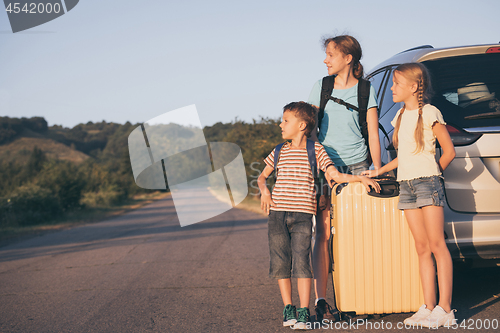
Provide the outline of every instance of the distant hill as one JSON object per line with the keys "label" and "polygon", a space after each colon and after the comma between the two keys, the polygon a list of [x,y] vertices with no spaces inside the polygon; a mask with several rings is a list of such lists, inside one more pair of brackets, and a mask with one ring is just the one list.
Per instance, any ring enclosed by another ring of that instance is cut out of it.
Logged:
{"label": "distant hill", "polygon": [[44,118],[39,117],[27,118],[20,118],[0,117],[0,163],[7,162],[25,163],[35,146],[42,150],[48,158],[70,161],[76,163],[82,162],[90,157],[97,158],[118,157],[126,147],[126,139],[133,126],[129,123],[123,125],[107,122],[79,124],[72,128],[65,128],[58,125],[48,126]]}
{"label": "distant hill", "polygon": [[37,138],[33,137],[20,137],[11,142],[0,146],[0,161],[5,162],[14,162],[23,164],[27,162],[34,148],[37,147],[43,151],[48,158],[69,161],[75,163],[81,163],[90,157],[86,154],[75,149],[74,149],[52,139],[40,137]]}
{"label": "distant hill", "polygon": [[71,143],[67,144],[60,142],[54,135],[55,131],[47,126],[46,120],[40,117],[26,118],[18,118],[0,117],[0,163],[7,163],[12,162],[18,164],[25,164],[36,146],[48,157],[53,159],[69,161],[75,163],[80,163],[89,158],[88,155],[75,149],[75,145]]}
{"label": "distant hill", "polygon": [[20,118],[0,117],[0,144],[5,144],[10,142],[21,136],[35,136],[40,135],[47,132],[48,128],[47,123],[45,119],[41,117],[24,118]]}
{"label": "distant hill", "polygon": [[31,225],[63,217],[69,212],[79,212],[87,208],[110,207],[147,190],[141,189],[135,184],[128,155],[127,138],[136,125],[108,123],[104,122],[80,124],[72,128],[66,128],[56,125],[49,127],[42,117],[26,118],[18,118],[0,117],[0,228]]}

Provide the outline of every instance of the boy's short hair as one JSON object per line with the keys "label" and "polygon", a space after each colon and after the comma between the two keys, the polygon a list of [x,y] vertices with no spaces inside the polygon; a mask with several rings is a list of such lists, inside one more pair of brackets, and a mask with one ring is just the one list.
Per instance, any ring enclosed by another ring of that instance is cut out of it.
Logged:
{"label": "boy's short hair", "polygon": [[283,113],[288,112],[286,111],[293,112],[295,116],[306,123],[305,133],[306,137],[310,137],[311,133],[315,126],[316,118],[316,109],[311,104],[301,101],[297,102],[292,102],[284,106]]}

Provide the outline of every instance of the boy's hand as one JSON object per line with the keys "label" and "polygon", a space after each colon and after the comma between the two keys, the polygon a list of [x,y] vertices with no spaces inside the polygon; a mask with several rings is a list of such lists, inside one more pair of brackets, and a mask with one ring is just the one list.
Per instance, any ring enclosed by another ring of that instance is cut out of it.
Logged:
{"label": "boy's hand", "polygon": [[257,180],[258,185],[261,193],[261,209],[266,211],[267,215],[269,215],[270,208],[275,206],[275,204],[272,200],[271,198],[271,194],[268,188],[267,187],[266,181],[267,179],[274,170],[271,166],[267,165],[266,166],[262,172],[259,176]]}
{"label": "boy's hand", "polygon": [[[370,187],[374,189],[377,193],[380,193],[381,188],[378,182],[370,178],[368,178],[364,176],[360,176],[360,180],[367,190],[369,192],[371,191]],[[371,171],[373,170],[368,170]],[[364,172],[366,172],[365,170]]]}
{"label": "boy's hand", "polygon": [[273,202],[270,194],[269,193],[267,194],[262,193],[261,196],[261,209],[265,211],[266,211],[267,215],[269,215],[270,209],[271,207],[275,207],[276,206],[274,202]]}
{"label": "boy's hand", "polygon": [[328,172],[325,172],[324,175],[325,175],[325,179],[326,179],[329,186],[332,187],[335,182],[334,180]]}

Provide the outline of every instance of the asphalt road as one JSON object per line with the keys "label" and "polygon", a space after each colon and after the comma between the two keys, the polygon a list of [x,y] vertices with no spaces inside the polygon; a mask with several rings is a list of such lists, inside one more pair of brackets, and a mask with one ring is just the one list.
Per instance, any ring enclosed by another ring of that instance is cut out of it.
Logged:
{"label": "asphalt road", "polygon": [[[125,215],[102,222],[51,233],[14,243],[0,248],[0,332],[277,332],[287,332],[291,329],[281,327],[281,313],[283,308],[276,282],[268,277],[267,221],[262,215],[235,209],[201,223],[180,228],[172,200],[168,197]],[[459,271],[455,273],[454,304],[460,324],[463,320],[467,329],[441,329],[437,331],[468,331],[500,317],[500,267]],[[365,331],[382,332],[391,322],[392,332],[408,314],[394,314],[368,319],[372,326],[367,330],[365,325],[336,327],[341,331],[361,332]]]}

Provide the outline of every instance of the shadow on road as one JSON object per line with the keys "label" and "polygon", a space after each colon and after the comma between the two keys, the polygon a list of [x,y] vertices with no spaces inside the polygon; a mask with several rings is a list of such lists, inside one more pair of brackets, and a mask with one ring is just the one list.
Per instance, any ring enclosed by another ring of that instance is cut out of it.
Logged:
{"label": "shadow on road", "polygon": [[[500,267],[474,268],[468,269],[456,267],[454,274],[453,303],[457,310],[457,316],[459,320],[470,318],[499,302],[500,302],[500,272]],[[498,312],[496,317],[498,319]]]}
{"label": "shadow on road", "polygon": [[102,248],[143,243],[146,237],[149,242],[167,242],[175,240],[192,239],[224,235],[229,232],[236,233],[245,233],[250,226],[259,225],[267,229],[267,220],[256,214],[236,209],[241,219],[234,220],[234,214],[223,214],[199,223],[184,227],[180,226],[171,200],[161,200],[150,205],[124,215],[101,222],[52,233],[0,248],[0,262],[82,251],[92,250]]}

